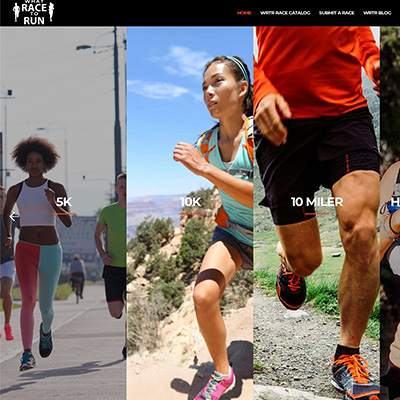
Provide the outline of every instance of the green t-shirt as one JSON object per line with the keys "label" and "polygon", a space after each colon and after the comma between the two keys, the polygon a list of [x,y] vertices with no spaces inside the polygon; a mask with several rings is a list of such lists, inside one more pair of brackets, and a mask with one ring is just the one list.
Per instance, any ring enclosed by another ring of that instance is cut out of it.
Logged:
{"label": "green t-shirt", "polygon": [[107,242],[106,249],[112,259],[110,265],[113,266],[126,268],[126,209],[120,206],[121,205],[117,202],[102,209],[99,218],[99,222],[107,226]]}

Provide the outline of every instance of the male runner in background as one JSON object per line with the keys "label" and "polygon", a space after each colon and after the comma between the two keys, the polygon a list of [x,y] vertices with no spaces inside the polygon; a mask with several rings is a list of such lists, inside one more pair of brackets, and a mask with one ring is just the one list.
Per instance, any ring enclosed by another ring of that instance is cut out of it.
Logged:
{"label": "male runner in background", "polygon": [[73,289],[75,286],[75,282],[78,282],[80,286],[79,295],[80,293],[80,298],[83,299],[83,292],[85,281],[86,274],[86,270],[84,261],[80,256],[79,254],[75,254],[72,261],[70,264],[70,279]]}
{"label": "male runner in background", "polygon": [[[277,278],[277,293],[282,303],[289,309],[299,309],[306,297],[305,277],[311,274],[323,261],[318,225],[313,205],[307,205],[321,185],[332,190],[332,195],[343,200],[343,206],[336,206],[341,238],[346,255],[341,275],[338,293],[341,317],[340,336],[332,367],[332,384],[344,393],[345,399],[378,399],[379,386],[372,382],[367,371],[367,362],[359,355],[359,346],[377,295],[379,283],[379,262],[376,232],[376,217],[379,200],[379,158],[376,139],[367,102],[362,93],[361,69],[363,68],[379,93],[379,51],[369,27],[256,27],[256,37],[254,93],[255,107],[255,120],[260,134],[256,140],[256,156],[266,196],[261,204],[269,207],[282,245],[281,257],[282,262]],[[293,205],[293,198],[301,199],[302,205]]]}
{"label": "male runner in background", "polygon": [[[104,277],[106,298],[110,315],[117,319],[121,318],[124,310],[126,297],[126,174],[122,173],[117,177],[116,188],[118,196],[118,201],[102,209],[98,221],[95,232],[95,239],[96,247],[104,263],[103,278]],[[125,345],[122,352],[125,359],[126,357],[126,346]],[[106,233],[106,245],[103,241],[103,233]]]}

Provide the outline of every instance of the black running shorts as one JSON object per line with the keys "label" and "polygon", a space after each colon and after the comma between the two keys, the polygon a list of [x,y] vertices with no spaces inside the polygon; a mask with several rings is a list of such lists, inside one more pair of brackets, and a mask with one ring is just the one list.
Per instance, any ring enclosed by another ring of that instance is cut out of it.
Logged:
{"label": "black running shorts", "polygon": [[325,117],[314,119],[285,120],[284,123],[288,130],[287,143],[281,146],[275,146],[257,132],[255,136],[256,157],[265,192],[265,198],[259,203],[270,208],[275,225],[286,225],[303,221],[315,216],[315,210],[313,206],[293,206],[292,197],[301,197],[306,205],[306,198],[313,199],[315,193],[321,185],[329,189],[341,178],[348,173],[359,170],[375,171],[379,173],[380,160],[371,115],[368,108],[361,108],[337,117]]}
{"label": "black running shorts", "polygon": [[237,249],[241,255],[243,263],[241,267],[243,269],[253,269],[253,247],[245,244],[240,241],[228,232],[222,229],[217,226],[214,231],[211,241],[211,243],[215,243],[220,241],[229,245]]}
{"label": "black running shorts", "polygon": [[127,283],[126,278],[126,268],[106,265],[105,264],[102,277],[103,277],[105,284],[105,290],[106,298],[107,302],[119,301],[124,302],[126,298],[126,287]]}

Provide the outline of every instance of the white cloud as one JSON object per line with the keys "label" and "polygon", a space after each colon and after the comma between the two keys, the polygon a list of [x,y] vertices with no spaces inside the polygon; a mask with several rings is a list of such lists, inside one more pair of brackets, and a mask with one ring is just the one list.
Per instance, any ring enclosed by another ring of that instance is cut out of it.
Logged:
{"label": "white cloud", "polygon": [[169,65],[165,65],[167,66],[164,66],[164,70],[173,75],[175,75],[179,74],[179,70]]}
{"label": "white cloud", "polygon": [[205,65],[210,59],[210,57],[208,53],[204,51],[196,51],[186,47],[178,46],[171,46],[165,56],[153,58],[153,61],[163,63],[163,67],[165,71],[173,75],[190,76],[198,78],[202,76],[203,69]]}
{"label": "white cloud", "polygon": [[176,98],[188,93],[189,93],[189,90],[183,87],[176,85],[164,82],[150,81],[128,80],[127,84],[128,90],[139,95],[149,98],[156,99],[167,99]]}

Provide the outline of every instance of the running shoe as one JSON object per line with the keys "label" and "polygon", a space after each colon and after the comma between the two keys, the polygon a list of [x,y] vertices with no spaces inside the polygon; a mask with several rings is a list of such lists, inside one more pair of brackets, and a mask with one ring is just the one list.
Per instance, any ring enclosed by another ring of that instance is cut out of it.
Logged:
{"label": "running shoe", "polygon": [[28,370],[34,368],[36,364],[35,359],[31,351],[24,351],[20,360],[20,365],[19,370],[22,371]]}
{"label": "running shoe", "polygon": [[52,337],[51,330],[48,334],[44,334],[44,333],[42,329],[42,322],[40,325],[40,335],[39,348],[39,352],[41,357],[44,358],[48,357],[51,353],[53,349]]}
{"label": "running shoe", "polygon": [[5,336],[5,338],[7,341],[11,341],[15,338],[14,337],[12,333],[12,329],[10,324],[8,323],[7,322],[4,326]]}
{"label": "running shoe", "polygon": [[290,271],[285,267],[285,263],[282,262],[278,271],[276,279],[276,290],[278,298],[285,307],[290,310],[296,310],[300,308],[304,302],[306,298],[306,283],[304,278]]}
{"label": "running shoe", "polygon": [[234,388],[236,382],[234,373],[232,368],[230,366],[228,377],[223,376],[223,375],[216,371],[214,371],[205,387],[201,391],[193,400],[218,400],[222,395],[230,390]]}
{"label": "running shoe", "polygon": [[391,367],[387,373],[387,374],[381,377],[380,381],[381,385],[387,388],[389,396],[389,400],[392,400],[400,397],[400,368],[395,367]]}
{"label": "running shoe", "polygon": [[344,395],[344,400],[351,400],[355,399],[362,400],[379,400],[380,387],[370,379],[368,369],[368,363],[363,357],[358,354],[354,355],[343,355],[333,362],[332,370],[333,376],[331,381],[332,385]]}

